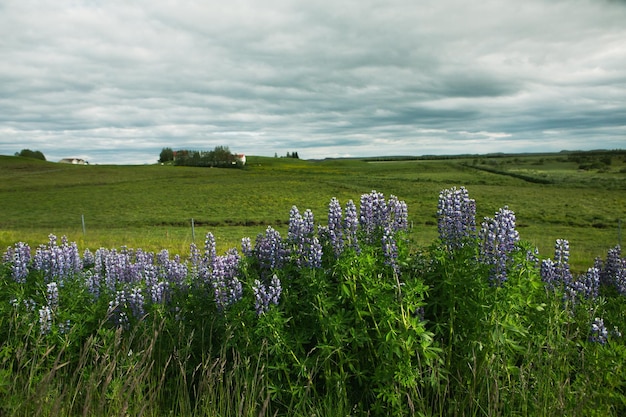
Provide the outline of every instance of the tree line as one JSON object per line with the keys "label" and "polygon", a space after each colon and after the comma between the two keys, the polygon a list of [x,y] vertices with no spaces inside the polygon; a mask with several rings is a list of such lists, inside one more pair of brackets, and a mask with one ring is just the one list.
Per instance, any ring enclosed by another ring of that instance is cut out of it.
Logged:
{"label": "tree line", "polygon": [[29,149],[23,149],[19,152],[16,152],[15,155],[16,156],[42,160],[46,162],[46,159],[44,155],[41,151],[33,151]]}
{"label": "tree line", "polygon": [[227,146],[216,146],[213,150],[209,151],[189,150],[184,149],[176,151],[169,147],[163,148],[160,154],[159,163],[171,163],[178,166],[222,167],[234,168],[243,166],[243,162],[238,159],[236,155],[231,152]]}

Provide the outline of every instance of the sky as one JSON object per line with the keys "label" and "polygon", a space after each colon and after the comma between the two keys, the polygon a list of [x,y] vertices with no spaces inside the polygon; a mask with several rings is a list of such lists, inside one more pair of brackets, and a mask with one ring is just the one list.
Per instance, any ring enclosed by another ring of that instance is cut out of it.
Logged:
{"label": "sky", "polygon": [[299,0],[0,0],[0,155],[12,155],[23,149],[40,150],[50,162],[74,156],[96,164],[156,164],[162,148],[203,150],[225,145],[235,154],[271,156],[295,152],[304,159],[401,155],[442,155],[626,148],[626,0]]}

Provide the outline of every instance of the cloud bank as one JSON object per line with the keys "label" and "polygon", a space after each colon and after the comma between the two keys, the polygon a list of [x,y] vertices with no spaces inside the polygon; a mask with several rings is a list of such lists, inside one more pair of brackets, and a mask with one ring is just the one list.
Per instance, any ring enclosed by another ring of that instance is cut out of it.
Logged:
{"label": "cloud bank", "polygon": [[155,163],[162,147],[208,150],[223,144],[235,152],[271,156],[296,150],[301,158],[356,156],[558,151],[564,149],[625,148],[626,135],[626,1],[549,0],[468,2],[459,0],[361,0],[304,2],[283,0],[182,1],[62,0],[51,2],[20,0],[0,3],[0,154],[12,154],[26,148],[43,151],[49,161],[79,156],[93,163]]}

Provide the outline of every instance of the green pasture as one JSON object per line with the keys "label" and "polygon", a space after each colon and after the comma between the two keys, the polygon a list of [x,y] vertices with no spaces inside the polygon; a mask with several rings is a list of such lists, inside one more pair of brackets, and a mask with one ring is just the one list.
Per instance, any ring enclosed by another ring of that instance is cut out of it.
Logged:
{"label": "green pasture", "polygon": [[408,204],[413,239],[416,246],[428,246],[437,236],[436,212],[439,191],[445,188],[465,186],[477,203],[478,221],[506,205],[515,212],[521,237],[537,246],[542,257],[550,257],[555,239],[562,238],[570,240],[573,269],[582,270],[590,266],[596,256],[604,256],[607,249],[617,244],[620,238],[619,219],[626,220],[626,151],[594,153],[527,155],[488,155],[447,158],[412,158],[390,160],[354,159],[312,161],[287,158],[249,157],[245,169],[196,168],[165,165],[123,166],[75,166],[0,155],[0,248],[21,241],[27,242],[33,247],[46,242],[50,233],[76,241],[81,249],[125,246],[150,250],[166,249],[185,256],[193,239],[201,247],[206,232],[213,232],[220,251],[239,246],[241,237],[254,238],[269,225],[285,233],[290,209],[295,204],[301,211],[312,209],[318,223],[325,223],[328,203],[335,196],[343,205],[351,198],[358,204],[360,196],[373,190],[397,196]]}

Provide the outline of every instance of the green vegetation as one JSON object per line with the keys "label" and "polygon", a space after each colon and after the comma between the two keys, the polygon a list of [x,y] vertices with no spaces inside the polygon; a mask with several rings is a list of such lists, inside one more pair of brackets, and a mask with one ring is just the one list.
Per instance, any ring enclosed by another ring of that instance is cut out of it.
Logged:
{"label": "green vegetation", "polygon": [[44,155],[41,151],[33,151],[29,149],[24,149],[14,155],[17,156],[26,158],[37,159],[45,161],[46,159]]}
{"label": "green vegetation", "polygon": [[435,220],[443,237],[420,249],[408,239],[407,206],[396,198],[373,192],[359,196],[359,205],[332,199],[323,214],[291,208],[285,238],[269,227],[255,242],[242,242],[241,249],[218,255],[213,234],[206,234],[203,249],[191,244],[187,258],[123,247],[80,253],[77,244],[53,236],[35,251],[22,242],[7,249],[0,265],[0,416],[85,415],[89,416],[168,415],[211,416],[333,416],[337,415],[410,416],[504,416],[519,415],[622,416],[626,411],[626,314],[623,307],[626,290],[626,259],[616,247],[583,274],[571,274],[567,241],[559,241],[551,258],[539,263],[533,248],[515,229],[515,213],[502,208],[475,230],[475,205],[463,189],[444,189],[438,199]]}
{"label": "green vegetation", "polygon": [[[283,213],[288,213],[292,205],[309,208],[318,213],[325,212],[328,198],[334,196],[346,202],[374,189],[406,201],[410,209],[411,236],[417,245],[429,245],[437,235],[435,214],[439,190],[455,186],[465,186],[479,203],[477,210],[478,218],[492,215],[500,206],[507,205],[517,214],[518,226],[527,240],[539,247],[541,257],[549,255],[557,238],[568,238],[572,248],[572,266],[581,272],[598,256],[618,242],[618,219],[625,220],[626,194],[625,151],[594,154],[488,155],[440,159],[372,160],[335,160],[309,161],[291,158],[249,157],[245,169],[225,170],[164,165],[142,166],[71,166],[14,157],[0,157],[0,248],[22,240],[35,245],[47,240],[48,233],[67,236],[82,248],[117,247],[123,245],[157,251],[165,247],[173,253],[186,254],[192,238],[191,219],[194,219],[196,240],[210,230],[215,234],[220,252],[237,245],[243,236],[254,237],[270,225],[281,231],[287,230]],[[575,157],[592,158],[600,160],[610,157],[612,163],[602,170],[580,170]],[[521,177],[535,178],[546,182],[529,181]],[[86,222],[83,235],[81,215]],[[488,167],[491,171],[476,168]]]}
{"label": "green vegetation", "polygon": [[170,148],[165,148],[161,151],[159,161],[160,163],[170,162],[178,166],[205,167],[240,168],[243,166],[243,162],[239,160],[236,155],[231,153],[228,147],[222,146],[217,146],[211,151],[202,151],[182,150],[174,151]]}

